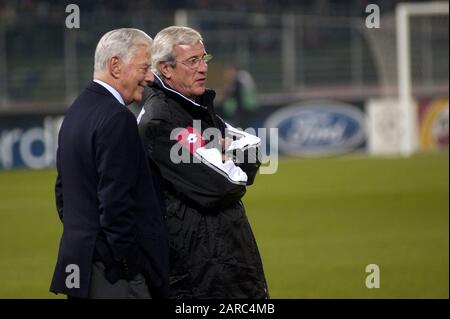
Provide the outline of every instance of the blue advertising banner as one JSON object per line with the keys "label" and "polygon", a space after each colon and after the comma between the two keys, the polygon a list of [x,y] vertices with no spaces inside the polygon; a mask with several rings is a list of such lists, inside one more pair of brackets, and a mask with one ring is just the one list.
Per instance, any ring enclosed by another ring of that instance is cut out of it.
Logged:
{"label": "blue advertising banner", "polygon": [[[359,105],[353,105],[335,101],[305,101],[282,107],[267,107],[259,109],[251,115],[248,127],[259,128],[278,128],[278,151],[282,154],[305,156],[328,156],[337,155],[353,151],[365,150],[366,142],[365,114]],[[0,169],[28,168],[37,169],[55,166],[57,142],[57,136],[63,119],[63,115],[17,115],[17,116],[0,117]]]}
{"label": "blue advertising banner", "polygon": [[265,122],[264,126],[270,128],[278,128],[279,150],[283,154],[306,156],[325,156],[336,155],[353,151],[364,146],[366,139],[365,117],[364,112],[352,105],[334,101],[310,101],[290,105],[282,108],[269,115]]}
{"label": "blue advertising banner", "polygon": [[58,132],[64,116],[35,115],[17,116],[2,117],[0,120],[0,169],[26,168],[39,169],[54,166],[56,157],[57,139]]}

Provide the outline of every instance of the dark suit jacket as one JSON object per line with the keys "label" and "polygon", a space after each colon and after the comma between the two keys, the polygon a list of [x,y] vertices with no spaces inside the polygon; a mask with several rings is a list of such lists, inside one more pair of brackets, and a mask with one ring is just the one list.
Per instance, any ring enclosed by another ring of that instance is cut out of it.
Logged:
{"label": "dark suit jacket", "polygon": [[[87,297],[89,292],[91,272],[93,261],[102,260],[107,266],[107,277],[112,283],[120,279],[131,279],[140,271],[147,281],[153,298],[168,296],[168,249],[167,232],[164,220],[165,209],[160,192],[158,177],[150,169],[138,132],[136,120],[129,110],[118,102],[112,94],[99,84],[92,82],[74,102],[67,112],[59,133],[57,157],[57,168],[58,174],[55,190],[57,211],[63,224],[63,230],[56,267],[51,285],[50,291],[77,297]],[[76,265],[79,269],[79,288],[75,287],[74,272],[70,265]]]}

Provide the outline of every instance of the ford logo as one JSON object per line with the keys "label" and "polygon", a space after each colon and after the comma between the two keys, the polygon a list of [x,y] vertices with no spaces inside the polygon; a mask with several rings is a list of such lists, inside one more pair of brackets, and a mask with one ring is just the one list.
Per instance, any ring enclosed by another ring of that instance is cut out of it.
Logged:
{"label": "ford logo", "polygon": [[294,155],[318,156],[321,155],[333,155],[348,152],[362,145],[365,140],[364,113],[353,106],[342,103],[327,101],[317,101],[303,104],[296,104],[282,108],[271,115],[266,122],[266,127],[271,128],[278,128],[279,140],[279,150],[284,153]]}

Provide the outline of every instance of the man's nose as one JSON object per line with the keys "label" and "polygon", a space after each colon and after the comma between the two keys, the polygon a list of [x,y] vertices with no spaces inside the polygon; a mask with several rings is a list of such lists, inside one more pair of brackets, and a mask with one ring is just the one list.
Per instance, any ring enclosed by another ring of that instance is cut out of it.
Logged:
{"label": "man's nose", "polygon": [[152,82],[154,81],[154,77],[153,73],[150,69],[150,67],[146,73],[144,80],[147,82]]}
{"label": "man's nose", "polygon": [[200,60],[200,64],[198,68],[198,71],[203,73],[207,72],[208,68],[208,64],[203,60]]}

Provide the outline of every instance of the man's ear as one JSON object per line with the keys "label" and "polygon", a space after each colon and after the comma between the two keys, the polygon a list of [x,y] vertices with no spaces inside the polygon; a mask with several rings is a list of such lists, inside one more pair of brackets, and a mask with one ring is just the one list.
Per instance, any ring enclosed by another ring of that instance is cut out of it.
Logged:
{"label": "man's ear", "polygon": [[160,72],[163,77],[167,79],[170,79],[172,74],[172,68],[169,63],[161,62],[160,62],[158,66]]}
{"label": "man's ear", "polygon": [[120,77],[121,69],[121,62],[119,58],[115,56],[114,56],[108,60],[108,68],[112,77],[116,79],[117,79]]}

